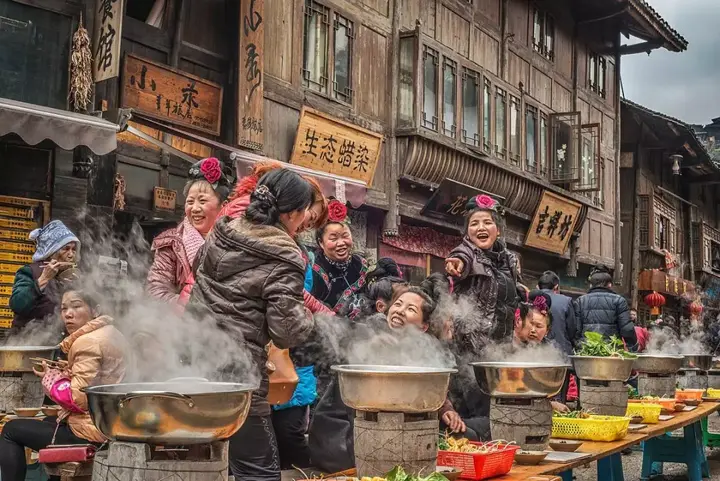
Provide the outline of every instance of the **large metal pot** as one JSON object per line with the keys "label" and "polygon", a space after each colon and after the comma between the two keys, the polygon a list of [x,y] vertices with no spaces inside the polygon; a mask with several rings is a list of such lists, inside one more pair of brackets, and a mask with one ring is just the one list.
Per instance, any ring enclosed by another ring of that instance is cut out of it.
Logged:
{"label": "large metal pot", "polygon": [[105,385],[86,388],[90,413],[95,425],[104,435],[112,440],[167,445],[184,445],[205,443],[228,438],[240,428],[246,419],[249,411],[252,392],[257,389],[256,385],[214,382],[167,382],[163,383],[144,383]]}
{"label": "large metal pot", "polygon": [[331,367],[338,375],[341,398],[346,405],[354,409],[373,412],[394,412],[419,413],[436,411],[441,407],[447,397],[450,375],[457,372],[457,369],[398,366],[366,365],[339,365]]}
{"label": "large metal pot", "polygon": [[576,375],[581,379],[599,381],[626,381],[630,376],[635,360],[618,357],[580,356],[568,356],[573,364]]}
{"label": "large metal pot", "polygon": [[482,391],[491,396],[499,398],[548,398],[557,394],[561,389],[566,377],[567,369],[571,366],[564,364],[538,363],[510,362],[471,362],[476,378]]}
{"label": "large metal pot", "polygon": [[683,366],[681,367],[688,369],[698,369],[702,371],[707,371],[711,369],[713,361],[711,360],[713,359],[712,355],[688,354],[683,354],[684,358]]}
{"label": "large metal pot", "polygon": [[638,354],[633,366],[633,369],[639,372],[653,374],[674,374],[681,368],[684,361],[684,357],[680,355],[662,355]]}
{"label": "large metal pot", "polygon": [[52,359],[55,352],[58,349],[57,346],[0,346],[0,372],[32,372],[33,364],[32,358],[37,358]]}

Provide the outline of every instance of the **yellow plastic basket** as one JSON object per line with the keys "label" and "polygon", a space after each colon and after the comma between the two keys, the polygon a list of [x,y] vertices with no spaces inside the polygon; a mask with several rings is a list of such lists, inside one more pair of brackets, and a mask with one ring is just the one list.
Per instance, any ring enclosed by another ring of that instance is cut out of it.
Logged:
{"label": "yellow plastic basket", "polygon": [[712,399],[716,399],[720,400],[720,389],[712,388],[708,388],[707,391],[707,397]]}
{"label": "yellow plastic basket", "polygon": [[627,417],[642,416],[643,420],[643,423],[654,424],[659,422],[659,417],[663,408],[660,404],[642,403],[628,404],[626,415]]}
{"label": "yellow plastic basket", "polygon": [[552,437],[565,439],[609,442],[623,439],[627,434],[631,418],[627,417],[611,416],[603,416],[593,415],[586,419],[566,418],[554,417],[552,420]]}

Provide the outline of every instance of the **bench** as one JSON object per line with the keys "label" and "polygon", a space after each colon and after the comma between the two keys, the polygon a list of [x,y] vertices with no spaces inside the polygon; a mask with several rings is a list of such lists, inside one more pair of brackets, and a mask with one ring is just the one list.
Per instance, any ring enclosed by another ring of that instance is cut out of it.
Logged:
{"label": "bench", "polygon": [[60,463],[44,464],[45,470],[49,476],[57,476],[63,481],[91,481],[93,469],[93,461],[87,461],[85,462],[70,462]]}

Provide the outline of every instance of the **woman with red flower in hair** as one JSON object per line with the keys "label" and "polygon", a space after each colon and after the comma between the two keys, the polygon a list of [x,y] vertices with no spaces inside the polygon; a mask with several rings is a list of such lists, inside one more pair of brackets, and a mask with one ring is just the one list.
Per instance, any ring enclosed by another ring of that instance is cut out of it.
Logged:
{"label": "woman with red flower in hair", "polygon": [[147,289],[150,295],[159,299],[184,306],[187,302],[194,280],[192,269],[196,256],[213,226],[223,204],[227,199],[231,186],[223,172],[221,162],[216,158],[206,158],[192,165],[189,171],[189,179],[184,189],[185,201],[185,217],[179,225],[160,234],[153,241],[152,248],[154,259],[147,278]]}

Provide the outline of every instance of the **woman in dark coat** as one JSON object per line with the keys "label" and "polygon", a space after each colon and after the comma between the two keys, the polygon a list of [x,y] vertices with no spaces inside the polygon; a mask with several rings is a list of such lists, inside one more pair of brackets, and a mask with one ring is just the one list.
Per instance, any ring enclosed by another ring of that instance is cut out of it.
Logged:
{"label": "woman in dark coat", "polygon": [[[278,169],[263,176],[252,194],[245,215],[235,219],[224,217],[219,220],[208,237],[200,261],[188,308],[192,312],[212,318],[238,342],[238,350],[250,350],[260,387],[253,394],[249,417],[239,431],[230,438],[229,464],[235,478],[241,480],[280,481],[280,468],[278,450],[267,397],[269,382],[266,368],[267,358],[266,347],[271,340],[281,350],[296,346],[309,336],[314,324],[311,314],[304,308],[303,295],[305,263],[294,237],[305,221],[312,199],[312,189],[308,182],[290,170]],[[247,378],[246,366],[219,366],[229,380],[237,381]]]}
{"label": "woman in dark coat", "polygon": [[311,294],[337,313],[352,302],[356,294],[365,284],[365,279],[368,269],[368,264],[365,258],[357,254],[352,254],[353,242],[352,235],[348,225],[346,206],[337,200],[333,200],[328,204],[329,222],[316,231],[316,240],[320,249],[313,265],[313,282]]}

